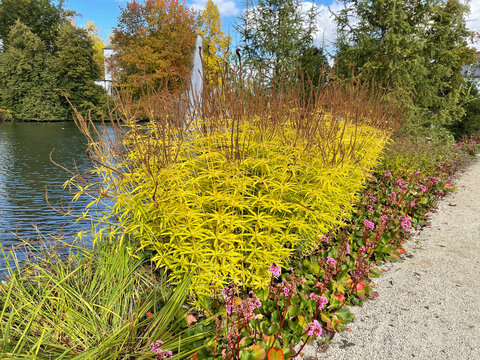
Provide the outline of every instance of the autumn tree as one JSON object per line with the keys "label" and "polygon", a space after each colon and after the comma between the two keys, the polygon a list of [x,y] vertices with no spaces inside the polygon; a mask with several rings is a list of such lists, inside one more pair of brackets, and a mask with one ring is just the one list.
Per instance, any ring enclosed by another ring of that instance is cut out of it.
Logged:
{"label": "autumn tree", "polygon": [[195,13],[181,0],[147,0],[143,3],[134,0],[127,3],[120,16],[112,37],[112,44],[115,50],[114,65],[120,71],[116,80],[120,83],[131,86],[137,89],[146,85],[157,87],[164,84],[171,90],[179,87],[185,80],[189,78],[194,48],[196,40],[196,20]]}
{"label": "autumn tree", "polygon": [[222,30],[222,26],[218,7],[214,4],[212,0],[208,0],[205,5],[205,8],[200,17],[201,25],[199,32],[203,39],[202,46],[202,54],[204,65],[205,76],[210,83],[218,83],[220,78],[218,75],[221,66],[227,62],[229,55],[228,53],[231,40],[231,36],[226,36]]}
{"label": "autumn tree", "polygon": [[35,35],[26,25],[17,20],[11,28],[4,51],[0,57],[0,92],[2,105],[10,110],[14,119],[25,120],[59,120],[61,111],[59,97],[55,91],[56,81],[53,71],[54,59],[39,36]]}
{"label": "autumn tree", "polygon": [[105,67],[104,58],[104,52],[105,44],[98,34],[98,30],[94,22],[87,21],[86,28],[88,35],[93,42],[93,48],[94,52],[93,56],[95,61],[103,73]]}

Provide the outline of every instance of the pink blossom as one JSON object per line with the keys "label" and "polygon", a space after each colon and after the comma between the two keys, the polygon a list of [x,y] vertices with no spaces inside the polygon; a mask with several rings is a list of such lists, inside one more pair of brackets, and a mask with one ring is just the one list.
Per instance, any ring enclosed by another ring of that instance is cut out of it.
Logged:
{"label": "pink blossom", "polygon": [[277,264],[273,263],[270,267],[269,269],[271,274],[276,277],[279,277],[281,273],[281,269],[280,268]]}
{"label": "pink blossom", "polygon": [[156,356],[156,360],[162,360],[167,358],[171,358],[173,355],[172,351],[166,350],[164,350],[159,347],[163,345],[163,343],[161,340],[157,340],[149,346],[151,350]]}
{"label": "pink blossom", "polygon": [[427,186],[421,185],[419,187],[422,193],[423,191],[423,193],[426,192],[427,188],[425,187]]}
{"label": "pink blossom", "polygon": [[407,216],[402,218],[401,225],[402,229],[406,231],[412,227],[411,218]]}
{"label": "pink blossom", "polygon": [[246,300],[243,300],[240,304],[239,308],[243,317],[244,318],[248,320],[253,318],[255,317],[254,313],[257,309],[261,307],[262,304],[258,297],[252,292],[250,292],[251,297]]}
{"label": "pink blossom", "polygon": [[364,230],[369,229],[374,230],[375,226],[374,222],[371,221],[367,219],[365,219],[364,222]]}
{"label": "pink blossom", "polygon": [[331,257],[329,257],[331,256],[327,257],[327,264],[331,267],[333,268],[336,267],[337,263],[337,261]]}
{"label": "pink blossom", "polygon": [[317,320],[313,320],[313,322],[307,325],[308,327],[308,335],[311,336],[320,336],[322,333],[322,329],[321,325]]}
{"label": "pink blossom", "polygon": [[322,237],[320,238],[323,242],[325,244],[329,244],[329,240],[328,237],[324,236],[320,236]]}
{"label": "pink blossom", "polygon": [[374,209],[372,205],[368,205],[368,212],[373,213],[374,211]]}
{"label": "pink blossom", "polygon": [[388,215],[382,215],[381,217],[381,221],[383,224],[387,223],[388,219]]}
{"label": "pink blossom", "polygon": [[384,178],[391,178],[392,176],[391,172],[387,170],[384,175]]}

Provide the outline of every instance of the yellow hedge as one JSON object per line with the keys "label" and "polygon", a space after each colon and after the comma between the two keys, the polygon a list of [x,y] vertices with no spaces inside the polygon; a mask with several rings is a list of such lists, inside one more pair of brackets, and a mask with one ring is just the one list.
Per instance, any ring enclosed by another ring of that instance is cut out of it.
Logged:
{"label": "yellow hedge", "polygon": [[[141,132],[133,131],[125,136],[128,152],[123,163],[115,165],[121,176],[112,176],[112,169],[104,167],[98,170],[108,181],[108,191],[116,202],[111,211],[117,223],[108,230],[113,234],[134,238],[138,248],[152,251],[155,264],[168,270],[173,281],[178,282],[187,274],[193,274],[192,291],[197,295],[208,295],[230,281],[256,288],[265,286],[269,280],[268,268],[273,263],[281,263],[295,252],[313,250],[318,243],[321,235],[330,230],[339,227],[352,210],[352,203],[368,172],[374,167],[387,139],[383,132],[367,126],[346,125],[342,122],[326,119],[317,135],[306,137],[298,136],[298,130],[288,126],[267,136],[259,128],[255,120],[245,123],[237,132],[237,154],[231,154],[232,131],[219,128],[209,132],[191,131],[187,138],[171,140],[169,146],[177,158],[165,166],[159,164],[154,151],[162,151],[162,147],[146,150],[157,134],[152,123]],[[150,153],[149,161],[138,161],[145,153]],[[96,236],[101,236],[103,229]]]}

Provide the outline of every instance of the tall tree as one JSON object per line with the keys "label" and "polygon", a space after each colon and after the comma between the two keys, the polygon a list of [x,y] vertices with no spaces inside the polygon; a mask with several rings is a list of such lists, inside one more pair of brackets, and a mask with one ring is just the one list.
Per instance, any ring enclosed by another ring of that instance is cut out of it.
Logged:
{"label": "tall tree", "polygon": [[94,54],[94,58],[103,73],[105,67],[104,58],[104,52],[105,44],[98,34],[98,30],[94,22],[88,21],[87,20],[86,29],[90,38],[92,39],[93,43]]}
{"label": "tall tree", "polygon": [[201,25],[199,32],[203,39],[202,47],[202,51],[205,75],[208,81],[212,83],[218,83],[219,79],[218,73],[222,64],[226,63],[229,56],[228,52],[231,40],[231,36],[225,36],[224,32],[221,29],[222,27],[220,15],[218,8],[213,2],[212,0],[208,0],[205,5],[205,8],[200,17]]}
{"label": "tall tree", "polygon": [[53,52],[55,49],[54,45],[60,26],[71,18],[76,12],[65,10],[63,6],[64,0],[58,0],[55,5],[51,0],[2,0],[0,3],[0,38],[6,47],[9,38],[8,36],[10,29],[15,23],[17,19],[30,28],[31,31],[36,35],[45,43],[47,50]]}
{"label": "tall tree", "polygon": [[[68,98],[76,109],[83,113],[92,110],[94,115],[99,115],[101,102],[104,100],[104,90],[93,82],[101,77],[101,72],[99,66],[94,58],[94,42],[88,34],[87,30],[76,27],[69,23],[65,23],[60,29],[56,44],[58,50],[55,57],[55,73],[57,80],[57,86],[64,91]],[[62,97],[62,117],[71,119],[73,115],[73,111],[66,99]]]}
{"label": "tall tree", "polygon": [[181,0],[147,0],[143,3],[134,0],[127,3],[120,16],[112,38],[112,44],[116,52],[114,59],[116,67],[121,70],[117,81],[137,88],[146,84],[156,87],[165,84],[171,89],[177,88],[189,77],[196,38],[196,22],[195,13]]}
{"label": "tall tree", "polygon": [[473,53],[467,46],[467,39],[472,35],[465,27],[465,19],[468,9],[457,0],[397,0],[393,1],[373,0],[349,0],[337,19],[339,36],[337,46],[337,64],[340,71],[347,76],[354,72],[373,79],[392,90],[411,110],[406,130],[416,132],[434,129],[442,131],[444,125],[452,121],[462,113],[462,96],[463,82],[459,77],[461,66],[469,62]]}
{"label": "tall tree", "polygon": [[245,62],[255,67],[257,71],[265,69],[264,74],[269,77],[273,77],[281,75],[291,77],[295,72],[301,56],[304,51],[312,46],[314,33],[316,29],[315,19],[317,14],[314,4],[309,10],[302,10],[302,2],[298,0],[246,0],[245,5],[245,10],[240,18],[240,22],[236,27],[241,37],[242,54]]}
{"label": "tall tree", "polygon": [[0,77],[2,105],[10,110],[14,119],[25,120],[56,120],[60,119],[59,96],[54,90],[56,84],[53,72],[53,58],[40,38],[31,31],[28,27],[17,20],[10,31],[4,53],[0,54]]}

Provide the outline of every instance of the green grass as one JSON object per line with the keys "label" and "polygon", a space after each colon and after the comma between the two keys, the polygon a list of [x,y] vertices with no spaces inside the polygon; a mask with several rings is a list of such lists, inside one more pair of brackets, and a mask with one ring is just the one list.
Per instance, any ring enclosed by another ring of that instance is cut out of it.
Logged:
{"label": "green grass", "polygon": [[[187,279],[174,289],[167,284],[165,275],[157,274],[141,259],[131,257],[126,246],[102,245],[93,250],[77,248],[75,254],[63,259],[50,253],[44,260],[20,266],[13,254],[3,252],[5,259],[16,264],[8,269],[8,278],[0,283],[0,358],[5,359],[150,359],[154,357],[148,346],[151,342],[160,339],[165,343],[161,348],[173,350],[175,359],[185,358],[211,339],[213,334],[189,331],[186,336],[186,301],[189,283]],[[151,312],[153,316],[147,317],[146,312]]]}

